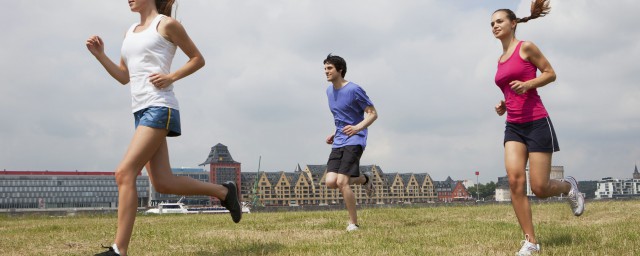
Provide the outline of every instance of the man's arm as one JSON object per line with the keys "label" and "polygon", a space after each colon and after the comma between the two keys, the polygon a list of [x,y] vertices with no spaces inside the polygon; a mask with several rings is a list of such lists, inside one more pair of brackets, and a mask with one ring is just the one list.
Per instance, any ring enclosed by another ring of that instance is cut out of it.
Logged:
{"label": "man's arm", "polygon": [[364,120],[359,123],[358,124],[353,126],[349,125],[343,127],[342,132],[349,136],[351,136],[369,127],[378,117],[377,111],[376,110],[374,106],[367,106],[364,111],[366,115],[365,116]]}

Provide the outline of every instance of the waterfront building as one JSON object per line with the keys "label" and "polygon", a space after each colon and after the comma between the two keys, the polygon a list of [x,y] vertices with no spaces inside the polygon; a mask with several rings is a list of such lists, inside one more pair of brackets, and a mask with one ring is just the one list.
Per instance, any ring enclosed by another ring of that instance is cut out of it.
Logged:
{"label": "waterfront building", "polygon": [[[303,169],[299,166],[292,172],[243,172],[243,200],[265,206],[339,205],[343,203],[342,198],[337,189],[327,189],[325,182],[327,165],[305,165]],[[434,190],[433,182],[428,174],[399,173],[385,174],[379,166],[375,165],[360,166],[361,172],[371,172],[375,191],[374,196],[370,198],[366,196],[364,189],[361,185],[352,185],[352,189],[356,196],[356,204],[386,204],[409,203],[420,203],[435,202],[437,198]]]}
{"label": "waterfront building", "polygon": [[[90,172],[68,171],[5,171],[0,171],[0,209],[33,208],[75,208],[86,207],[117,208],[118,202],[117,186],[115,180],[114,172]],[[149,177],[139,175],[136,181],[138,197],[138,207],[146,207],[149,200]]]}
{"label": "waterfront building", "polygon": [[[228,147],[219,143],[212,147],[207,159],[199,165],[204,167],[205,169],[209,170],[209,182],[216,184],[221,184],[227,181],[234,181],[238,186],[238,193],[241,193],[241,163],[234,160],[229,152]],[[218,199],[211,197],[210,199],[213,204],[219,204]]]}
{"label": "waterfront building", "polygon": [[636,164],[632,179],[616,179],[609,177],[604,178],[597,183],[597,189],[595,193],[595,199],[613,198],[640,197],[640,173],[638,173],[637,165]]}

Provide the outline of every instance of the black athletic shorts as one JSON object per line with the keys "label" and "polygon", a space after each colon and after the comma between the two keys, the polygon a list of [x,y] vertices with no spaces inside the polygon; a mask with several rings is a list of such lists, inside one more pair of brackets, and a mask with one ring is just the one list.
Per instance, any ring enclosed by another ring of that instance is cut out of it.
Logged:
{"label": "black athletic shorts", "polygon": [[338,148],[333,148],[330,154],[327,164],[327,172],[334,172],[340,174],[346,175],[352,177],[356,177],[360,176],[359,167],[360,163],[360,159],[363,153],[363,148],[359,145],[350,145]]}
{"label": "black athletic shorts", "polygon": [[514,123],[506,122],[505,134],[504,139],[504,144],[508,141],[516,141],[525,144],[529,152],[555,152],[560,151],[553,125],[549,117],[545,117],[534,121],[523,123]]}

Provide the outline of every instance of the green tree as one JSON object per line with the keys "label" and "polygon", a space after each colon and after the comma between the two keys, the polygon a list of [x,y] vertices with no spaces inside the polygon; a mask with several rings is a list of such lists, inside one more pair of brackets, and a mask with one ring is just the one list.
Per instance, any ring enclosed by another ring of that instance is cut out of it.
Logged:
{"label": "green tree", "polygon": [[481,201],[483,199],[489,199],[490,197],[495,195],[496,183],[492,181],[486,184],[475,184],[477,185],[469,188],[468,189],[468,190],[475,200],[478,198],[478,193],[479,191]]}

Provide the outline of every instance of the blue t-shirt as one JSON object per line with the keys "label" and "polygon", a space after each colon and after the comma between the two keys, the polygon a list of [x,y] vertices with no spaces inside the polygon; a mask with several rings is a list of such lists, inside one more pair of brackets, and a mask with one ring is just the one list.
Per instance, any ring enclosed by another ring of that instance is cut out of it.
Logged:
{"label": "blue t-shirt", "polygon": [[365,129],[354,135],[348,136],[342,132],[342,128],[348,125],[356,125],[364,120],[364,111],[366,107],[373,106],[373,104],[366,94],[366,92],[358,85],[352,82],[348,82],[345,86],[337,90],[331,84],[326,91],[328,98],[329,107],[333,115],[336,128],[334,140],[332,148],[338,148],[350,145],[360,145],[364,148],[366,147],[366,143],[368,131]]}

